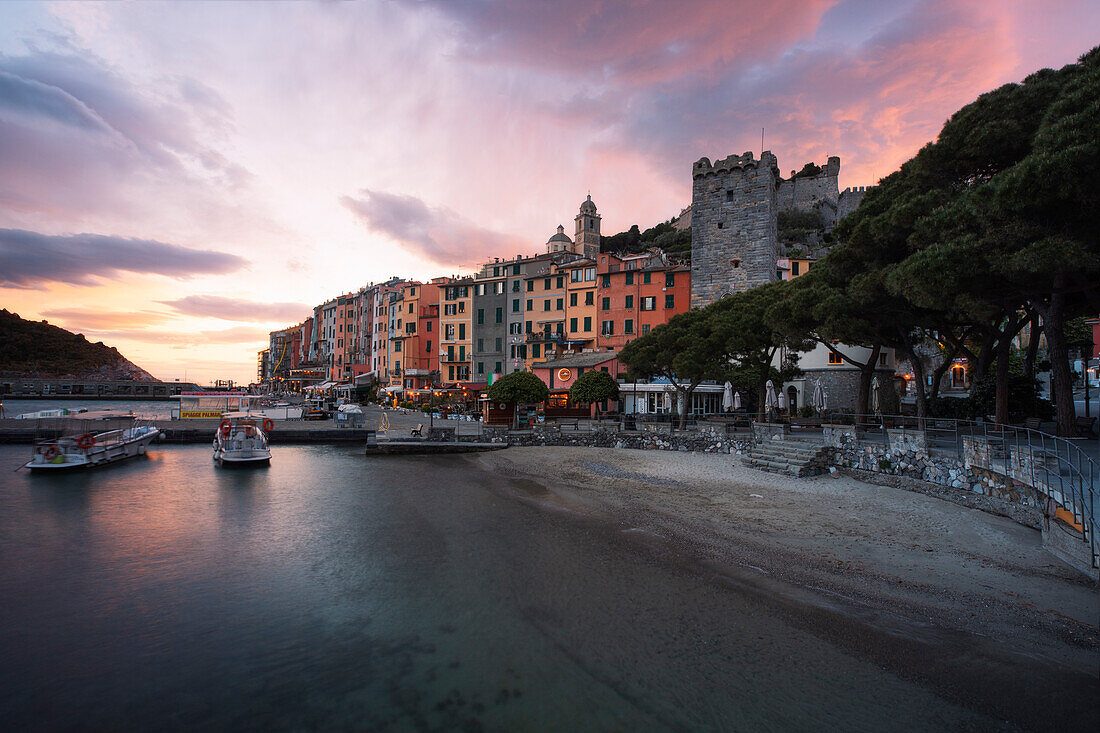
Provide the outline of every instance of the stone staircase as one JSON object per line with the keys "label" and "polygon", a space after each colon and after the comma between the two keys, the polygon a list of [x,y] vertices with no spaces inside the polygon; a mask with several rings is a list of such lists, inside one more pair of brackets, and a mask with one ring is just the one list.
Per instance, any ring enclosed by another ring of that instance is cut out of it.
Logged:
{"label": "stone staircase", "polygon": [[805,443],[788,440],[760,442],[743,455],[741,464],[762,470],[790,475],[797,477],[803,477],[824,473],[828,464],[827,447],[810,443]]}

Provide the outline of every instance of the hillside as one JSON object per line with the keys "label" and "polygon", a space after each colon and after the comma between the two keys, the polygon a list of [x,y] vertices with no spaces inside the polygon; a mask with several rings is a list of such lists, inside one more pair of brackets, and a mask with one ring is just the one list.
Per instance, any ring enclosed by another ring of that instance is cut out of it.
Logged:
{"label": "hillside", "polygon": [[91,343],[83,336],[49,324],[45,321],[37,322],[22,319],[16,314],[0,308],[0,375],[12,377],[43,378],[70,377],[74,379],[100,381],[115,380],[158,381],[148,373],[123,357],[115,348],[107,346],[101,342]]}
{"label": "hillside", "polygon": [[691,259],[691,228],[676,228],[674,219],[660,224],[641,232],[637,225],[632,225],[628,231],[601,238],[601,251],[619,253],[638,253],[656,246],[671,255],[686,261]]}

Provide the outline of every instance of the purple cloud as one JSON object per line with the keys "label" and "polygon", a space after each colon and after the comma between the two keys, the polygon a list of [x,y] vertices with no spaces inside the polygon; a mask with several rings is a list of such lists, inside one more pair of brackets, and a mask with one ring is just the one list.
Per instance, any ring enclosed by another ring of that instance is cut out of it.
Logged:
{"label": "purple cloud", "polygon": [[223,274],[241,269],[248,263],[243,258],[222,252],[192,249],[156,241],[84,233],[71,235],[47,235],[19,229],[0,229],[0,286],[19,288],[39,287],[48,282],[62,282],[79,285],[99,285],[101,278],[117,278],[120,272],[155,274],[180,279],[202,274]]}
{"label": "purple cloud", "polygon": [[158,302],[171,307],[179,313],[191,316],[209,317],[235,321],[278,322],[301,321],[311,313],[312,307],[303,303],[281,302],[263,302],[209,295],[192,295],[180,299]]}
{"label": "purple cloud", "polygon": [[529,248],[531,244],[517,238],[477,226],[447,208],[429,206],[416,197],[362,189],[358,198],[342,196],[339,201],[371,230],[383,234],[400,243],[417,256],[440,265],[455,266],[468,266],[498,255]]}
{"label": "purple cloud", "polygon": [[226,128],[231,110],[213,90],[184,77],[177,84],[157,86],[154,92],[140,89],[92,53],[59,53],[36,51],[22,56],[0,56],[0,210],[47,215],[51,221],[80,219],[101,211],[129,213],[135,206],[135,188],[148,193],[151,186],[175,186],[177,199],[186,187],[196,187],[194,194],[202,195],[202,183],[235,187],[248,180],[250,173],[199,140],[198,128]]}

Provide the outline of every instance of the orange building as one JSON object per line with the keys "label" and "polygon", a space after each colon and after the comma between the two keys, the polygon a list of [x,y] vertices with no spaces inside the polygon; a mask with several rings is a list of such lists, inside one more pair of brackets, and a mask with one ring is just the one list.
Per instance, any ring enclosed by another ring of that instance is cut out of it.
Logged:
{"label": "orange building", "polygon": [[671,262],[662,252],[646,252],[629,255],[599,254],[597,260],[596,316],[598,320],[595,344],[597,348],[618,350],[638,336],[648,334],[653,327],[666,322],[675,315],[690,310],[690,270],[688,266]]}

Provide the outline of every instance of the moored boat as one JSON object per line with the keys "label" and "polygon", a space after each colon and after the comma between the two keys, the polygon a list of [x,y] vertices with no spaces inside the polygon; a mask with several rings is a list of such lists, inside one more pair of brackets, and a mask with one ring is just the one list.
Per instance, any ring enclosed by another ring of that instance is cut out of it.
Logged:
{"label": "moored boat", "polygon": [[70,470],[94,467],[144,455],[150,443],[160,435],[160,430],[153,425],[136,425],[132,416],[105,418],[128,423],[125,427],[103,430],[104,424],[97,426],[93,420],[86,421],[81,432],[73,432],[55,437],[36,437],[33,458],[24,467],[41,472]]}
{"label": "moored boat", "polygon": [[261,414],[246,412],[229,412],[222,415],[223,419],[216,432],[213,444],[213,460],[219,466],[267,465],[270,461],[271,455],[266,434],[274,428],[273,420]]}

